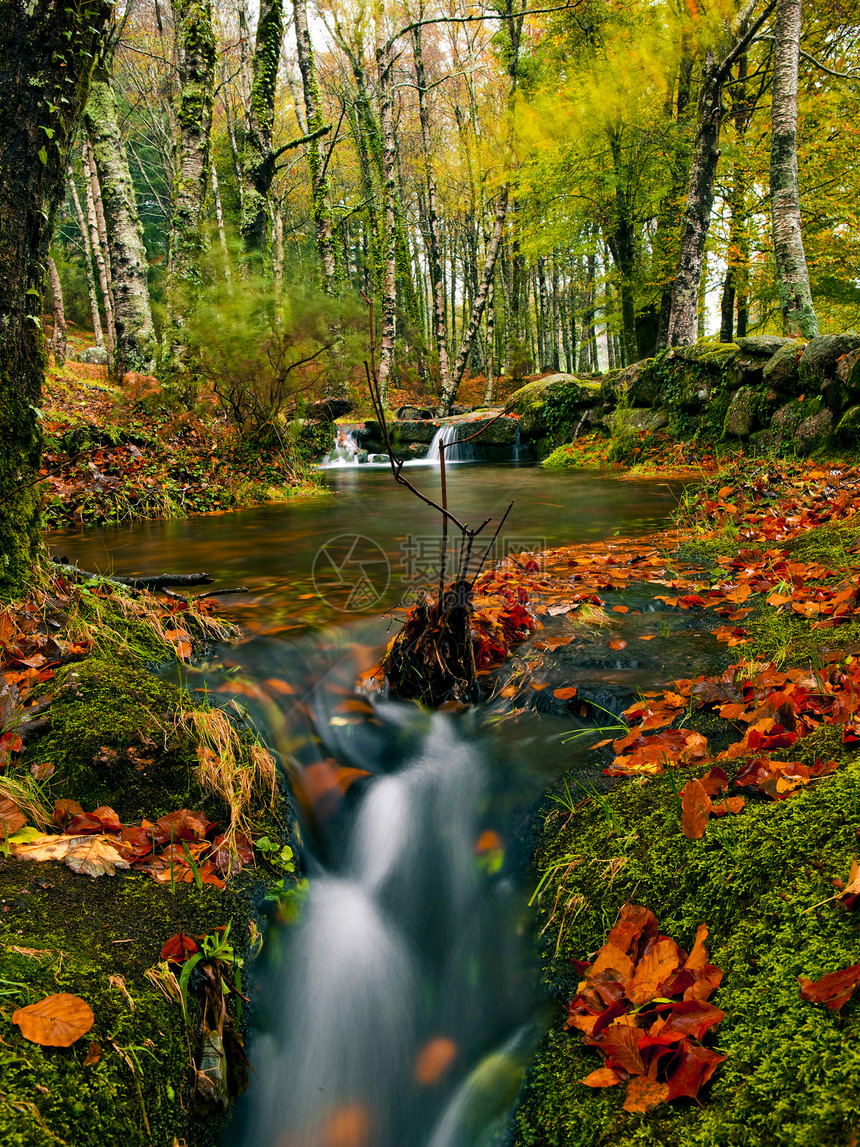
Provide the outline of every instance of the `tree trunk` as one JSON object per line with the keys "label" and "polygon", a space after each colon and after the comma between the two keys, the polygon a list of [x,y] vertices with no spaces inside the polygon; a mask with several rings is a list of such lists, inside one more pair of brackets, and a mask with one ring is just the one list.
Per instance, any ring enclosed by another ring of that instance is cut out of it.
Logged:
{"label": "tree trunk", "polygon": [[495,333],[495,293],[494,280],[490,281],[488,292],[487,303],[487,348],[485,368],[485,386],[484,401],[485,405],[491,405],[495,400],[496,381],[494,367]]}
{"label": "tree trunk", "polygon": [[441,264],[438,225],[438,204],[436,183],[432,165],[432,138],[430,128],[430,117],[426,99],[426,77],[423,60],[421,33],[420,26],[413,30],[413,48],[423,153],[424,172],[428,195],[427,229],[429,238],[429,270],[432,289],[433,311],[433,325],[438,356],[440,389],[450,388],[450,368],[449,364],[444,282]]}
{"label": "tree trunk", "polygon": [[115,341],[115,327],[113,313],[112,293],[110,289],[107,258],[107,250],[103,248],[99,230],[93,192],[93,182],[97,183],[97,175],[90,165],[89,150],[85,141],[82,148],[82,158],[87,209],[87,219],[91,246],[94,253],[105,315],[105,336],[109,365],[113,364]]}
{"label": "tree trunk", "polygon": [[231,282],[231,274],[229,252],[225,228],[222,203],[215,162],[210,158],[210,172],[217,227],[219,236],[219,241],[224,262],[224,276],[227,283]]}
{"label": "tree trunk", "polygon": [[443,390],[438,412],[439,416],[447,415],[454,402],[474,340],[478,331],[487,299],[504,230],[507,211],[508,193],[507,187],[503,187],[498,196],[494,227],[488,243],[483,274],[474,303],[468,326],[464,332],[460,352],[452,370],[449,388]]}
{"label": "tree trunk", "polygon": [[725,81],[734,62],[744,50],[771,11],[777,0],[771,0],[754,23],[747,22],[758,0],[749,0],[739,20],[739,31],[733,36],[727,34],[722,44],[706,51],[702,66],[696,137],[694,144],[689,183],[682,224],[682,233],[668,329],[668,346],[692,345],[696,336],[699,286],[714,197],[714,186],[719,155],[719,138],[723,114],[722,92]]}
{"label": "tree trunk", "polygon": [[61,367],[65,364],[67,347],[67,332],[61,281],[53,258],[48,257],[47,264],[50,278],[52,294],[53,328],[51,343],[51,349],[56,366]]}
{"label": "tree trunk", "polygon": [[[320,140],[319,137],[309,140],[307,156],[311,177],[311,195],[317,247],[322,274],[323,288],[331,294],[335,289],[335,263],[332,233],[331,211],[328,200],[329,191],[326,176],[326,165],[322,155]],[[319,131],[324,125],[319,87],[312,44],[308,28],[306,0],[293,0],[298,61],[302,79],[307,130],[309,134]]]}
{"label": "tree trunk", "polygon": [[96,65],[84,118],[101,190],[110,260],[115,343],[113,369],[116,377],[121,378],[128,371],[150,373],[153,367],[155,348],[155,335],[150,305],[147,275],[147,261],[141,225],[127,159],[117,120],[115,97],[104,60]]}
{"label": "tree trunk", "polygon": [[69,186],[81,235],[93,326],[94,340],[97,347],[104,347],[104,342],[94,275],[92,253],[88,228],[70,165],[67,172]]}
{"label": "tree trunk", "polygon": [[797,158],[797,98],[799,51],[803,0],[778,0],[772,102],[772,137],[770,174],[772,223],[776,269],[783,320],[785,336],[811,338],[818,334],[818,326],[810,289],[808,269],[802,240]]}
{"label": "tree trunk", "polygon": [[21,594],[30,575],[40,541],[40,502],[39,474],[41,439],[38,418],[45,361],[43,333],[41,329],[43,274],[56,209],[63,195],[65,173],[76,124],[87,95],[92,67],[111,9],[100,0],[80,7],[53,0],[0,0],[0,65],[4,98],[0,104],[0,442],[0,598],[8,599]]}
{"label": "tree trunk", "polygon": [[678,69],[677,92],[674,102],[676,135],[670,161],[671,181],[669,190],[661,205],[653,246],[654,271],[661,289],[656,345],[657,350],[663,350],[667,344],[675,266],[677,262],[677,234],[680,222],[681,202],[689,179],[690,151],[688,136],[690,116],[693,63],[692,47],[686,38],[682,45],[682,55]]}
{"label": "tree trunk", "polygon": [[201,258],[207,244],[203,224],[203,210],[209,170],[209,154],[213,106],[216,51],[210,0],[174,0],[174,19],[178,65],[179,93],[177,111],[178,128],[176,174],[173,192],[171,233],[166,287],[167,311],[164,328],[162,365],[168,373],[187,367],[183,328],[189,315],[194,312],[201,284]]}
{"label": "tree trunk", "polygon": [[393,64],[390,41],[385,39],[382,15],[376,14],[376,57],[378,76],[379,117],[381,137],[383,190],[382,249],[382,309],[380,331],[380,355],[377,369],[380,399],[384,407],[387,402],[394,354],[396,313],[396,222],[395,199],[396,189],[395,148],[391,86],[391,71]]}
{"label": "tree trunk", "polygon": [[261,0],[253,59],[251,91],[246,120],[246,131],[241,157],[242,181],[242,212],[240,228],[246,253],[250,256],[257,274],[263,273],[268,234],[268,216],[269,194],[275,171],[275,156],[273,150],[274,113],[277,78],[283,33],[283,0]]}

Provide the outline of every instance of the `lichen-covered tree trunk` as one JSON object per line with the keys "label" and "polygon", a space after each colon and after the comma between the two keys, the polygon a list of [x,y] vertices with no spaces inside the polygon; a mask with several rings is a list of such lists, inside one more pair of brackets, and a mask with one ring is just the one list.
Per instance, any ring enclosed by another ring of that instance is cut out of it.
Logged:
{"label": "lichen-covered tree trunk", "polygon": [[395,206],[396,186],[395,147],[391,85],[391,71],[393,64],[390,42],[384,38],[381,16],[377,15],[377,39],[376,54],[378,73],[379,118],[381,135],[383,188],[382,233],[382,310],[380,328],[380,352],[378,368],[379,391],[383,405],[387,402],[395,344],[396,294],[396,211]]}
{"label": "lichen-covered tree trunk", "polygon": [[268,242],[269,195],[275,172],[275,158],[273,142],[276,85],[283,33],[283,0],[261,0],[252,66],[252,75],[244,144],[242,151],[242,203],[241,232],[245,250],[254,263],[256,271],[261,272]]}
{"label": "lichen-covered tree trunk", "polygon": [[61,0],[0,0],[0,285],[0,492],[0,598],[9,598],[23,591],[38,549],[41,493],[38,486],[41,440],[38,418],[44,369],[44,342],[41,324],[43,277],[56,207],[62,197],[66,167],[76,125],[88,91],[91,69],[111,8],[102,0],[72,6]]}
{"label": "lichen-covered tree trunk", "polygon": [[723,112],[722,98],[723,74],[717,51],[709,50],[705,55],[702,67],[697,131],[690,171],[690,177],[682,224],[682,234],[671,307],[667,341],[669,346],[691,345],[696,340],[699,296],[703,262],[714,199],[714,186],[719,153],[719,138]]}
{"label": "lichen-covered tree trunk", "polygon": [[810,289],[808,270],[802,238],[797,158],[797,99],[799,48],[802,16],[802,0],[778,0],[772,102],[772,135],[770,172],[772,223],[776,269],[783,320],[783,329],[786,336],[812,338],[818,334],[818,326]]}
{"label": "lichen-covered tree trunk", "polygon": [[103,245],[99,229],[93,189],[93,182],[98,186],[97,176],[90,164],[88,142],[85,141],[82,148],[82,159],[84,178],[85,199],[87,208],[87,223],[91,247],[95,261],[105,315],[105,336],[109,364],[113,363],[115,336],[115,327],[113,319],[113,306],[109,275],[108,254]]}
{"label": "lichen-covered tree trunk", "polygon": [[134,190],[124,145],[118,126],[115,97],[106,63],[102,60],[96,66],[84,118],[101,189],[110,257],[115,336],[113,370],[119,379],[128,371],[151,373],[155,352],[155,335],[149,297],[146,254]]}
{"label": "lichen-covered tree trunk", "polygon": [[[335,264],[328,182],[319,136],[309,140],[307,155],[311,178],[311,196],[317,248],[321,267],[323,288],[331,294],[335,289]],[[306,0],[293,0],[298,62],[302,80],[307,134],[312,135],[323,128],[324,122],[313,48],[308,26]]]}
{"label": "lichen-covered tree trunk", "polygon": [[183,326],[188,315],[194,310],[201,283],[200,261],[206,245],[203,223],[203,210],[209,170],[209,154],[213,108],[216,49],[210,0],[174,0],[173,8],[178,67],[179,90],[176,113],[177,125],[176,158],[167,282],[167,311],[163,336],[162,370],[169,374],[186,366],[186,351]]}

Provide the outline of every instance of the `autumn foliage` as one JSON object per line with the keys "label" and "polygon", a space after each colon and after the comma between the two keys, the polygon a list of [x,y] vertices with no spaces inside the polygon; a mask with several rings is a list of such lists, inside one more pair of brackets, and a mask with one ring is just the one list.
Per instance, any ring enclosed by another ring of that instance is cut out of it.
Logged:
{"label": "autumn foliage", "polygon": [[617,922],[592,962],[580,965],[584,977],[570,1006],[567,1027],[582,1032],[582,1043],[597,1050],[605,1064],[581,1081],[592,1089],[626,1084],[625,1111],[644,1112],[662,1102],[682,1097],[695,1098],[725,1057],[703,1045],[706,1034],[723,1020],[724,1013],[708,1001],[721,982],[723,971],[711,964],[704,943],[708,933],[705,924],[699,926],[692,951],[688,954],[670,938],[659,933],[656,917],[647,908],[624,904]]}

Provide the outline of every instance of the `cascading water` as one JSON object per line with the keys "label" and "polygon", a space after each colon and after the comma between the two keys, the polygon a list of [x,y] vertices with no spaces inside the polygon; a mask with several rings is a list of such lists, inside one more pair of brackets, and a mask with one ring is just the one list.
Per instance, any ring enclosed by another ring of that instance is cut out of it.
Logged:
{"label": "cascading water", "polygon": [[469,462],[479,460],[479,450],[473,442],[463,444],[458,441],[458,426],[454,424],[449,424],[439,429],[431,442],[428,452],[423,461],[428,463],[439,464],[440,458],[440,446],[445,445],[445,462]]}
{"label": "cascading water", "polygon": [[361,448],[356,436],[356,431],[348,429],[337,429],[335,441],[332,447],[319,464],[320,469],[334,469],[358,464],[361,452]]}
{"label": "cascading water", "polygon": [[[483,1142],[488,1125],[505,1114],[516,1093],[531,1039],[529,992],[521,992],[520,947],[509,919],[520,900],[509,880],[490,881],[476,864],[475,848],[489,775],[483,757],[444,714],[428,719],[409,713],[410,739],[421,747],[395,771],[367,780],[344,842],[341,828],[320,844],[326,860],[312,876],[301,920],[286,937],[284,969],[270,968],[256,994],[267,1009],[267,1031],[257,1037],[253,1058],[257,1075],[232,1142],[247,1147],[469,1147]],[[505,1087],[497,1086],[497,1071],[505,1077]]]}

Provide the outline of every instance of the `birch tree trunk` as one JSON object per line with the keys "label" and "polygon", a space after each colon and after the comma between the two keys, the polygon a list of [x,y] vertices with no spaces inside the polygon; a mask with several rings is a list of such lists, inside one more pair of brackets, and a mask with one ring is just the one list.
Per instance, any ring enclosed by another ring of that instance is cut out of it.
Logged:
{"label": "birch tree trunk", "polygon": [[177,110],[176,173],[173,195],[169,258],[167,276],[167,311],[164,328],[162,365],[168,373],[185,369],[187,356],[183,330],[187,317],[195,308],[202,280],[200,262],[206,243],[203,225],[203,208],[208,179],[216,53],[210,0],[174,0],[174,19],[178,65],[179,91]]}
{"label": "birch tree trunk", "polygon": [[773,9],[777,0],[770,0],[757,20],[749,22],[758,0],[749,0],[738,20],[739,29],[733,37],[727,30],[723,43],[706,51],[702,65],[696,136],[693,151],[689,184],[682,222],[682,233],[668,329],[668,346],[690,345],[696,340],[698,300],[704,255],[714,198],[714,186],[719,155],[719,138],[724,109],[722,99],[723,86],[733,65]]}
{"label": "birch tree trunk", "polygon": [[810,289],[808,270],[802,238],[797,159],[797,98],[799,51],[803,0],[779,0],[777,9],[772,102],[772,136],[770,174],[772,223],[776,269],[783,320],[785,336],[811,338],[818,334],[818,326]]}
{"label": "birch tree trunk", "polygon": [[60,367],[65,364],[67,347],[67,331],[61,281],[53,258],[48,257],[47,264],[51,285],[52,295],[53,327],[51,343],[51,349],[56,366]]}
{"label": "birch tree trunk", "polygon": [[104,337],[102,329],[94,275],[92,253],[88,228],[70,165],[67,171],[68,182],[81,235],[91,311],[95,344],[99,347],[104,347]]}
{"label": "birch tree trunk", "polygon": [[[328,182],[319,136],[309,140],[307,155],[311,178],[312,207],[317,247],[322,275],[323,289],[329,293],[335,293],[335,264]],[[306,131],[311,135],[324,127],[320,92],[313,49],[308,27],[306,0],[293,0],[298,62],[302,80],[305,109]]]}
{"label": "birch tree trunk", "polygon": [[117,120],[115,96],[104,60],[96,64],[84,118],[101,192],[111,271],[111,288],[115,337],[113,372],[120,380],[127,371],[151,373],[155,352],[155,335],[151,311],[147,275],[147,261],[133,184]]}
{"label": "birch tree trunk", "polygon": [[93,191],[94,170],[90,168],[89,151],[85,141],[82,148],[82,156],[85,190],[85,198],[87,206],[87,221],[91,245],[94,255],[105,315],[105,339],[109,365],[113,364],[115,341],[115,328],[113,314],[112,293],[110,289],[106,251],[103,247],[99,231]]}
{"label": "birch tree trunk", "polygon": [[0,56],[3,78],[3,98],[0,102],[0,442],[0,599],[10,599],[23,593],[40,545],[40,505],[42,496],[38,481],[42,442],[38,419],[45,362],[43,333],[41,328],[43,275],[56,209],[62,198],[69,154],[80,113],[87,97],[92,67],[112,8],[101,0],[80,7],[57,0],[0,0]]}
{"label": "birch tree trunk", "polygon": [[395,205],[396,185],[396,162],[391,89],[391,71],[393,64],[390,41],[385,38],[382,13],[376,15],[376,54],[382,158],[383,198],[381,246],[381,285],[382,307],[380,330],[380,354],[378,368],[379,393],[383,406],[387,403],[394,354],[396,310],[396,213]]}

